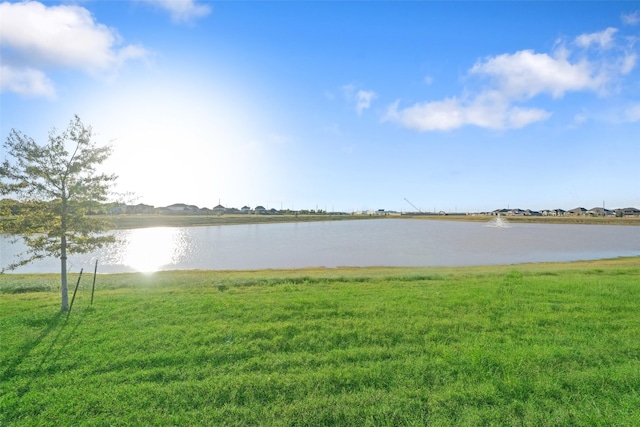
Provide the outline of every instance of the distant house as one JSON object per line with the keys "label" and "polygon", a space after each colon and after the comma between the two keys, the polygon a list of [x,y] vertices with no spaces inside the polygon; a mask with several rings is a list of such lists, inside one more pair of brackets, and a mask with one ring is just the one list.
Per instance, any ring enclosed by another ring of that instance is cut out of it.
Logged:
{"label": "distant house", "polygon": [[181,203],[176,203],[178,204],[173,204],[163,209],[163,212],[173,214],[193,214],[200,213],[200,208],[194,205],[188,205]]}
{"label": "distant house", "polygon": [[177,204],[173,204],[169,206],[166,207],[167,210],[174,212],[179,212],[190,211],[190,210],[186,204],[179,203]]}
{"label": "distant house", "polygon": [[518,208],[517,208],[507,211],[506,215],[509,216],[522,216],[526,215],[526,211]]}
{"label": "distant house", "polygon": [[608,210],[602,207],[595,207],[585,212],[586,215],[595,216],[610,216],[615,214],[615,212],[610,210]]}
{"label": "distant house", "polygon": [[525,210],[517,208],[512,209],[508,209],[502,208],[504,209],[497,209],[491,212],[490,214],[494,216],[518,216],[531,215],[535,215],[540,214],[536,212],[538,211]]}
{"label": "distant house", "polygon": [[565,215],[566,210],[565,212],[563,209],[554,209],[550,210],[543,210],[542,212],[542,216],[561,216]]}
{"label": "distant house", "polygon": [[260,214],[265,214],[267,210],[266,209],[266,208],[260,205],[254,209],[254,210],[255,213]]}
{"label": "distant house", "polygon": [[123,205],[117,206],[109,210],[109,213],[116,214],[151,214],[155,212],[154,206],[142,204],[134,205]]}
{"label": "distant house", "polygon": [[616,209],[616,212],[615,210],[617,216],[640,216],[640,209],[629,207],[630,208]]}
{"label": "distant house", "polygon": [[153,213],[155,209],[154,206],[140,203],[134,206],[132,206],[132,209],[133,213],[140,214],[149,214]]}
{"label": "distant house", "polygon": [[251,210],[251,208],[250,207],[245,205],[245,206],[242,207],[240,211],[241,213],[248,214]]}
{"label": "distant house", "polygon": [[587,210],[585,208],[581,207],[579,207],[566,211],[565,215],[572,216],[582,216],[586,215]]}
{"label": "distant house", "polygon": [[507,209],[503,208],[504,209],[497,209],[491,212],[491,215],[495,216],[506,215],[511,210]]}
{"label": "distant house", "polygon": [[223,215],[227,211],[225,207],[219,204],[212,209],[212,213],[218,215]]}

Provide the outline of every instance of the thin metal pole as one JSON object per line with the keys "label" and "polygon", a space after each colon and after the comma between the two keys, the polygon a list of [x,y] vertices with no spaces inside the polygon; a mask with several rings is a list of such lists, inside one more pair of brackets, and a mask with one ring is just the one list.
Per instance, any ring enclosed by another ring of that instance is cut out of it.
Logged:
{"label": "thin metal pole", "polygon": [[98,264],[98,259],[96,259],[94,271],[93,282],[92,286],[91,301],[91,305],[93,304],[95,287],[97,270]]}
{"label": "thin metal pole", "polygon": [[71,311],[75,298],[79,285],[82,276],[83,270],[82,268],[80,271],[80,272],[75,289],[72,297],[71,304],[70,304],[67,316],[67,320],[68,319],[71,312]]}

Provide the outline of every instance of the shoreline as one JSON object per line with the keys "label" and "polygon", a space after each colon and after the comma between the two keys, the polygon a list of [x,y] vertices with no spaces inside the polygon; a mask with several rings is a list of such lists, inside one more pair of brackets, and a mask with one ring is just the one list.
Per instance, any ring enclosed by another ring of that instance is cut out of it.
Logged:
{"label": "shoreline", "polygon": [[[489,222],[498,217],[491,215],[458,214],[442,215],[434,215],[394,213],[383,215],[345,214],[288,214],[266,215],[243,214],[203,215],[192,214],[188,215],[136,214],[98,215],[94,217],[108,222],[111,230],[121,230],[160,227],[187,227],[210,226],[266,224],[334,221],[380,220],[391,219],[445,221],[482,222]],[[538,216],[501,216],[506,222],[516,224],[520,223],[561,224],[640,226],[640,217],[600,217],[578,216],[546,217]],[[0,234],[2,229],[2,221],[9,221],[11,217],[0,217]]]}
{"label": "shoreline", "polygon": [[[303,277],[325,278],[338,277],[358,277],[363,275],[370,277],[388,277],[403,276],[413,274],[438,274],[453,275],[506,273],[514,269],[533,274],[544,272],[550,270],[573,270],[596,269],[609,267],[636,268],[640,265],[640,255],[635,256],[624,256],[587,260],[535,262],[456,266],[423,266],[409,267],[375,266],[358,267],[352,266],[328,267],[272,268],[241,270],[187,269],[159,270],[151,272],[141,272],[137,271],[108,273],[97,272],[98,277],[142,277],[150,281],[157,277],[176,276],[207,277],[214,276],[218,278],[233,276],[262,277],[284,279]],[[55,287],[60,274],[56,272],[50,273],[23,273],[5,272],[0,275],[0,294],[5,293],[2,289],[17,284],[25,278],[37,278],[54,277]],[[78,272],[70,272],[68,277],[78,277]]]}
{"label": "shoreline", "polygon": [[[115,230],[157,227],[180,227],[203,226],[262,224],[334,221],[373,220],[395,219],[422,220],[460,221],[471,222],[489,222],[497,216],[485,215],[416,215],[408,214],[372,215],[334,215],[330,214],[314,215],[249,215],[245,214],[231,215],[126,215],[104,215],[105,219],[112,223]],[[640,226],[640,217],[598,217],[574,216],[561,217],[507,216],[502,218],[511,223],[569,224]]]}

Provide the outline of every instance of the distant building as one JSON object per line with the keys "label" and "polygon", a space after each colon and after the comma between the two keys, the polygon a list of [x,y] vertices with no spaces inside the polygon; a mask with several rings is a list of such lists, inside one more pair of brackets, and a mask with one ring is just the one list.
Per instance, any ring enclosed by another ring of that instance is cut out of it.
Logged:
{"label": "distant building", "polygon": [[501,216],[507,215],[509,211],[511,210],[502,208],[503,209],[497,209],[491,212],[490,214],[494,216],[498,216],[503,215]]}
{"label": "distant building", "polygon": [[543,210],[541,214],[543,215],[541,216],[561,216],[565,215],[565,211],[561,209],[554,209],[552,210]]}
{"label": "distant building", "polygon": [[587,210],[585,208],[581,207],[579,207],[566,211],[565,215],[570,216],[582,216],[586,215]]}
{"label": "distant building", "polygon": [[630,207],[629,208],[617,209],[615,210],[617,216],[640,216],[640,210],[636,208]]}
{"label": "distant building", "polygon": [[227,209],[223,206],[219,204],[212,209],[212,212],[213,214],[222,215],[225,213],[226,213]]}
{"label": "distant building", "polygon": [[159,208],[155,211],[162,214],[181,214],[186,215],[197,214],[201,214],[205,213],[198,207],[194,205],[188,205],[181,203],[177,203],[163,208]]}
{"label": "distant building", "polygon": [[142,204],[134,205],[121,205],[110,209],[108,213],[115,214],[152,214],[156,212],[154,206]]}
{"label": "distant building", "polygon": [[615,212],[611,210],[608,210],[602,207],[595,207],[585,212],[586,215],[595,216],[610,216],[615,215]]}

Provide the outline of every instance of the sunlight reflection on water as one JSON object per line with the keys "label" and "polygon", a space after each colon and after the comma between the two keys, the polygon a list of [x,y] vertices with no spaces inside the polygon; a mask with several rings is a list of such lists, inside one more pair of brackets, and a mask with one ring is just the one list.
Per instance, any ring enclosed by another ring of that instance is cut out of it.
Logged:
{"label": "sunlight reflection on water", "polygon": [[160,270],[164,266],[179,263],[185,254],[186,244],[183,228],[166,228],[160,227],[129,230],[123,232],[117,236],[119,244],[114,247],[115,251],[110,254],[111,262],[130,267],[135,271],[144,272],[152,272]]}

